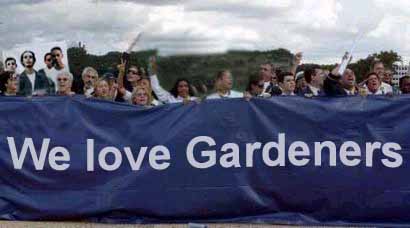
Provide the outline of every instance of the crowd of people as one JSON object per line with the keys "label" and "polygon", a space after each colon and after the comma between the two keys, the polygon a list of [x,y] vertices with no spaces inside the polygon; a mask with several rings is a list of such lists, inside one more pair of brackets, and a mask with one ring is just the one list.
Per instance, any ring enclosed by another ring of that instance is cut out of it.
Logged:
{"label": "crowd of people", "polygon": [[[410,93],[410,76],[405,76],[400,79],[399,88],[392,86],[392,71],[385,68],[384,62],[375,61],[362,82],[357,83],[355,72],[348,68],[340,70],[342,66],[338,65],[330,72],[318,67],[311,67],[298,72],[298,68],[302,60],[302,53],[296,54],[291,68],[287,72],[277,70],[271,62],[260,63],[259,71],[249,77],[249,82],[245,92],[233,91],[233,76],[230,70],[224,69],[216,74],[214,84],[214,92],[204,97],[198,96],[189,79],[180,77],[176,81],[172,89],[168,91],[162,87],[159,79],[157,62],[155,57],[150,58],[148,69],[128,64],[126,60],[121,59],[118,66],[118,76],[108,72],[100,76],[97,70],[91,67],[86,67],[82,72],[80,85],[73,89],[74,78],[63,62],[63,50],[59,47],[54,47],[44,57],[45,68],[37,71],[33,68],[37,60],[34,51],[25,51],[21,54],[19,63],[25,68],[21,74],[16,73],[17,59],[10,57],[5,59],[5,69],[0,75],[0,95],[5,96],[45,96],[49,95],[66,96],[82,95],[92,98],[121,102],[126,102],[147,108],[164,104],[183,102],[183,103],[198,102],[203,99],[244,98],[248,100],[257,97],[268,98],[275,96],[302,96],[306,97],[327,96],[381,95],[404,94]],[[347,58],[346,54],[343,58]]]}

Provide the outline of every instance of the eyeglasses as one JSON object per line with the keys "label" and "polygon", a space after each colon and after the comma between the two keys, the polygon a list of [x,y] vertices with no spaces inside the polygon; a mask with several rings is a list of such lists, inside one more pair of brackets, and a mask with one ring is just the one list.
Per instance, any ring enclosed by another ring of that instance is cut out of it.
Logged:
{"label": "eyeglasses", "polygon": [[64,81],[68,81],[68,78],[59,78],[57,79],[59,82]]}

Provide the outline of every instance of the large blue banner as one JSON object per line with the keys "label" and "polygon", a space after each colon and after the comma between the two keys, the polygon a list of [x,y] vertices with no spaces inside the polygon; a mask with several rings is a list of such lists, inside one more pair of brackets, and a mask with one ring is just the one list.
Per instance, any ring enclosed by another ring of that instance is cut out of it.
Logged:
{"label": "large blue banner", "polygon": [[410,96],[397,97],[361,97],[308,99],[297,97],[276,97],[269,100],[255,99],[248,102],[242,99],[205,101],[201,103],[167,105],[146,110],[133,106],[75,97],[17,98],[0,98],[0,218],[10,220],[67,220],[86,219],[91,221],[125,223],[231,222],[300,224],[345,224],[410,225],[410,117]]}

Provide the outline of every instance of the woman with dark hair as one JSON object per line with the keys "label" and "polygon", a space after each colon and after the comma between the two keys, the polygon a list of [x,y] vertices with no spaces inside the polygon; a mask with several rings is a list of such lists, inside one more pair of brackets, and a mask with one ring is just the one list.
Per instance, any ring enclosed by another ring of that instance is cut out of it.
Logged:
{"label": "woman with dark hair", "polygon": [[162,88],[159,82],[158,78],[156,74],[157,72],[157,67],[156,60],[153,56],[150,60],[150,69],[151,73],[150,80],[152,89],[160,101],[164,103],[173,103],[186,102],[198,100],[198,98],[194,96],[194,94],[190,83],[187,79],[181,78],[177,80],[173,87],[169,92]]}

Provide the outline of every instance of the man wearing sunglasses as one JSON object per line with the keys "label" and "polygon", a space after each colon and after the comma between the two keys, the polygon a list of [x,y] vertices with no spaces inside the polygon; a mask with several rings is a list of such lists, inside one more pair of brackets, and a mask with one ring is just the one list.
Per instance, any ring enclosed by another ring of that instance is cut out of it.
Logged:
{"label": "man wearing sunglasses", "polygon": [[44,55],[44,62],[46,66],[45,68],[39,70],[39,73],[46,75],[49,81],[50,86],[54,89],[52,90],[56,90],[56,86],[55,82],[51,79],[51,77],[53,70],[53,66],[52,62],[53,62],[52,54],[49,52]]}
{"label": "man wearing sunglasses", "polygon": [[21,63],[26,69],[20,74],[19,79],[19,88],[18,95],[23,96],[41,96],[51,94],[49,81],[45,75],[34,70],[34,66],[36,61],[35,53],[31,51],[24,51],[21,55],[20,59]]}
{"label": "man wearing sunglasses", "polygon": [[6,57],[5,64],[5,71],[9,72],[13,72],[13,74],[16,70],[17,66],[16,59],[12,57],[8,57],[7,59]]}

